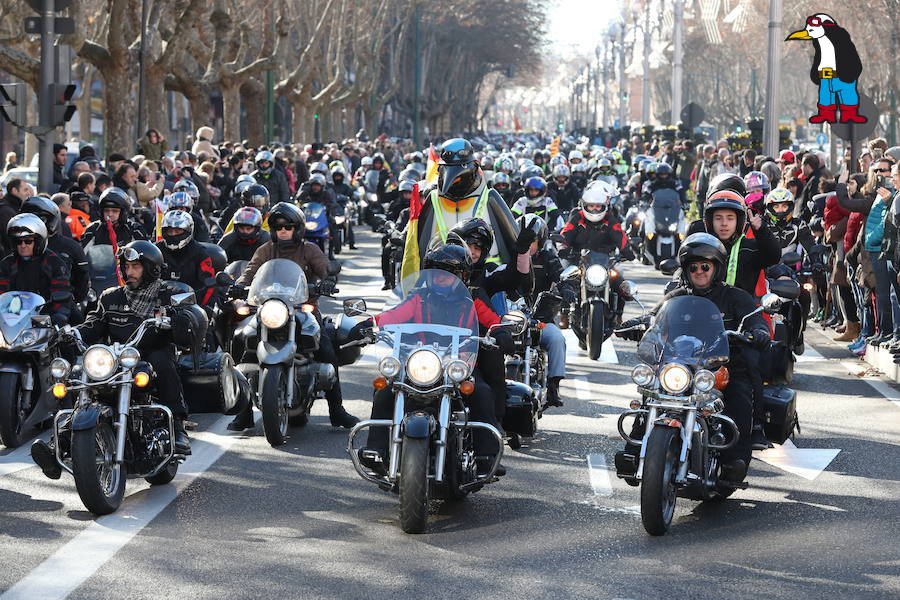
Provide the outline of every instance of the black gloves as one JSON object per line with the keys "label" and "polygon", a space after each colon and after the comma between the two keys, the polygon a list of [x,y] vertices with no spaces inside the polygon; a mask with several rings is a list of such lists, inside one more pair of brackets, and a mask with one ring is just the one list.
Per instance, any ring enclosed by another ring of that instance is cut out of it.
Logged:
{"label": "black gloves", "polygon": [[324,296],[329,296],[337,291],[336,286],[336,281],[332,278],[325,278],[318,283],[317,290],[319,295]]}
{"label": "black gloves", "polygon": [[491,334],[500,350],[506,355],[512,355],[515,351],[515,345],[511,333],[503,329],[495,329]]}
{"label": "black gloves", "polygon": [[529,253],[531,244],[537,239],[536,233],[529,228],[525,228],[520,231],[516,241],[516,250],[519,255]]}
{"label": "black gloves", "polygon": [[614,331],[617,336],[627,340],[636,341],[640,341],[646,329],[647,320],[643,317],[639,317],[628,320],[622,323],[620,327]]}
{"label": "black gloves", "polygon": [[568,304],[575,304],[578,300],[578,295],[575,289],[570,285],[560,285],[558,289],[559,293],[563,300]]}
{"label": "black gloves", "polygon": [[372,319],[365,319],[354,326],[348,334],[347,342],[358,341],[370,337],[372,333],[373,324],[374,324]]}
{"label": "black gloves", "polygon": [[234,284],[229,289],[227,293],[228,297],[232,299],[239,299],[243,300],[247,298],[248,291],[247,288],[242,285]]}

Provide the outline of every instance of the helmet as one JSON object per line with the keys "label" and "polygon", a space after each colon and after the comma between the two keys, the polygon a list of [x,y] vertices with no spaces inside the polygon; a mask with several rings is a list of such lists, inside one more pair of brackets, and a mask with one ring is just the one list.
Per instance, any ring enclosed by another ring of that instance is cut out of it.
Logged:
{"label": "helmet", "polygon": [[468,244],[478,245],[481,248],[482,254],[478,263],[481,264],[486,260],[488,254],[493,246],[494,238],[492,230],[490,226],[484,219],[478,218],[472,218],[461,222],[454,226],[450,231],[459,235],[462,240]]}
{"label": "helmet", "polygon": [[652,180],[655,176],[659,167],[660,163],[656,161],[651,161],[646,167],[645,171]]}
{"label": "helmet", "polygon": [[542,150],[535,150],[533,153],[532,157],[534,161],[540,160],[543,161],[544,157]]}
{"label": "helmet", "polygon": [[6,233],[9,239],[13,239],[25,237],[34,237],[34,255],[42,254],[46,248],[47,244],[48,233],[47,228],[42,219],[38,215],[30,213],[21,213],[12,217],[7,224]]}
{"label": "helmet", "polygon": [[654,162],[646,157],[639,162],[638,167],[638,171],[643,172],[641,173],[646,173],[648,168]]}
{"label": "helmet", "polygon": [[246,190],[250,186],[256,184],[255,180],[251,181],[247,180],[236,182],[236,183],[232,192],[232,197],[240,199],[244,190]]}
{"label": "helmet", "polygon": [[416,151],[410,154],[410,163],[424,163],[424,157],[423,153],[419,151]]}
{"label": "helmet", "polygon": [[[266,174],[270,173],[274,166],[274,157],[272,153],[268,151],[263,151],[256,154],[254,160],[257,168],[261,173]],[[269,162],[268,166],[264,167],[259,165],[263,162]]]}
{"label": "helmet", "polygon": [[[794,198],[789,190],[782,188],[777,188],[768,193],[765,199],[765,205],[766,209],[774,219],[781,221],[789,221],[792,217],[795,204]],[[778,212],[774,210],[774,204],[787,203],[788,209],[784,212]]]}
{"label": "helmet", "polygon": [[500,172],[511,173],[514,168],[514,164],[512,159],[508,157],[504,157],[499,159],[495,163],[495,171]]}
{"label": "helmet", "polygon": [[494,158],[489,155],[487,155],[482,158],[480,162],[483,169],[484,168],[491,169],[494,164]]}
{"label": "helmet", "polygon": [[747,191],[744,181],[741,177],[735,174],[724,173],[715,177],[710,181],[707,193],[707,201],[716,192],[724,190],[729,190],[738,194],[742,197],[746,195]]}
{"label": "helmet", "polygon": [[[194,221],[191,215],[179,210],[175,210],[166,212],[162,220],[161,229],[163,240],[167,248],[171,250],[178,250],[183,248],[188,245],[193,238]],[[171,234],[167,231],[175,228],[184,230],[179,234]]]}
{"label": "helmet", "polygon": [[411,181],[415,182],[419,180],[419,174],[417,170],[411,167],[408,167],[399,173],[398,180],[401,181]]}
{"label": "helmet", "polygon": [[374,167],[374,163],[379,161],[383,164],[381,165],[383,166],[385,162],[385,158],[383,154],[381,153],[375,153],[372,158]]}
{"label": "helmet", "polygon": [[552,173],[553,178],[555,179],[563,177],[567,179],[570,177],[570,171],[569,167],[565,164],[558,164],[553,168]]}
{"label": "helmet", "polygon": [[551,157],[549,163],[552,169],[553,168],[559,165],[566,165],[566,158],[562,154],[558,154]]}
{"label": "helmet", "polygon": [[607,158],[601,158],[597,163],[597,168],[602,171],[609,170],[612,168],[612,162]]}
{"label": "helmet", "polygon": [[587,166],[584,162],[580,162],[575,164],[571,166],[571,171],[574,177],[576,173],[583,176],[587,171]]}
{"label": "helmet", "polygon": [[[469,280],[473,266],[472,258],[467,248],[461,246],[453,243],[447,243],[428,250],[424,257],[423,266],[424,269],[437,269],[449,272],[467,284]],[[434,290],[434,285],[430,288]]]}
{"label": "helmet", "polygon": [[115,186],[112,186],[103,191],[99,199],[99,207],[101,212],[106,208],[115,208],[120,209],[119,224],[126,224],[128,216],[131,209],[131,201],[125,191]]}
{"label": "helmet", "polygon": [[293,242],[300,244],[305,233],[305,226],[306,220],[305,215],[301,208],[292,203],[286,202],[280,202],[273,206],[267,217],[267,221],[273,240],[277,242],[276,233],[276,223],[288,223],[294,225],[293,234]]}
{"label": "helmet", "polygon": [[525,167],[520,171],[521,181],[526,181],[532,178],[539,177],[543,177],[544,173],[543,169],[541,167],[532,164]]}
{"label": "helmet", "polygon": [[317,162],[312,165],[310,172],[312,174],[322,174],[324,177],[329,171],[327,164],[323,162]]}
{"label": "helmet", "polygon": [[713,222],[713,213],[717,210],[733,210],[737,215],[737,227],[731,239],[735,239],[743,234],[744,228],[746,224],[746,211],[743,199],[738,193],[728,190],[721,190],[708,196],[704,211],[704,222],[707,232],[714,233]]}
{"label": "helmet", "polygon": [[438,188],[442,196],[454,201],[460,201],[475,194],[481,188],[484,178],[482,170],[473,156],[474,152],[470,143],[462,138],[455,138],[442,143],[440,154]]}
{"label": "helmet", "polygon": [[501,171],[496,171],[491,180],[491,185],[494,189],[498,189],[498,185],[503,187],[499,187],[500,191],[504,191],[508,190],[511,184],[511,180],[510,176],[506,173]]}
{"label": "helmet", "polygon": [[186,180],[182,179],[175,183],[173,187],[173,192],[185,192],[195,201],[200,198],[200,193],[198,188],[194,182],[190,180]]}
{"label": "helmet", "polygon": [[341,165],[337,165],[332,168],[331,171],[332,178],[337,175],[339,175],[343,178],[347,177],[346,176],[346,172],[345,168]]}
{"label": "helmet", "polygon": [[572,163],[574,159],[580,161],[584,159],[583,153],[579,150],[573,150],[569,152],[568,159],[569,163]]}
{"label": "helmet", "polygon": [[135,284],[127,283],[129,289],[140,289],[159,279],[164,261],[160,250],[154,243],[144,240],[138,240],[130,243],[119,250],[118,259],[121,272],[125,274],[125,266],[127,261],[140,261],[143,267],[143,274],[141,280]]}
{"label": "helmet", "polygon": [[546,181],[540,176],[527,178],[523,186],[526,202],[531,206],[536,206],[542,202],[546,194],[547,186]]}
{"label": "helmet", "polygon": [[241,194],[241,205],[245,206],[257,208],[261,213],[265,213],[268,209],[270,199],[268,189],[264,186],[260,184],[251,184],[243,190]]}
{"label": "helmet", "polygon": [[245,182],[256,183],[255,179],[252,175],[248,174],[242,174],[237,177],[236,181],[236,185]]}
{"label": "helmet", "polygon": [[745,187],[747,192],[758,191],[764,194],[768,193],[771,188],[769,182],[768,177],[763,173],[759,171],[750,171],[744,178]]}
{"label": "helmet", "polygon": [[[262,215],[260,211],[253,207],[241,207],[234,215],[232,222],[235,227],[234,231],[239,242],[247,244],[254,243],[258,240],[260,231],[262,226]],[[248,225],[254,227],[254,231],[250,233],[243,233],[237,229],[237,225]]]}
{"label": "helmet", "polygon": [[537,214],[527,214],[522,216],[518,219],[518,223],[520,231],[527,229],[532,230],[536,235],[539,250],[546,244],[548,237],[548,229],[545,220]]}
{"label": "helmet", "polygon": [[167,210],[183,210],[189,212],[193,211],[194,201],[188,193],[183,191],[172,193],[168,198]]}
{"label": "helmet", "polygon": [[656,179],[671,179],[674,172],[671,166],[667,163],[659,163],[656,169]]}
{"label": "helmet", "polygon": [[682,271],[682,280],[686,285],[691,286],[688,268],[689,264],[701,260],[707,260],[713,262],[715,269],[712,281],[717,282],[724,281],[726,273],[727,253],[724,245],[713,235],[701,232],[690,235],[683,241],[678,253],[678,258]]}
{"label": "helmet", "polygon": [[412,192],[415,185],[415,182],[411,180],[401,180],[398,186],[398,190],[401,192],[407,191]]}
{"label": "helmet", "polygon": [[319,185],[323,190],[326,186],[326,179],[324,174],[318,172],[311,175],[309,182],[310,186],[313,185]]}
{"label": "helmet", "polygon": [[61,214],[59,208],[56,203],[42,196],[36,196],[27,199],[21,204],[21,213],[31,213],[37,215],[44,223],[50,237],[58,234],[61,218]]}
{"label": "helmet", "polygon": [[361,166],[366,167],[371,167],[373,163],[373,161],[372,157],[368,156],[364,156],[361,160]]}
{"label": "helmet", "polygon": [[579,206],[585,218],[591,222],[599,222],[604,219],[608,211],[611,198],[607,186],[596,185],[602,182],[591,182],[585,189],[579,202]]}

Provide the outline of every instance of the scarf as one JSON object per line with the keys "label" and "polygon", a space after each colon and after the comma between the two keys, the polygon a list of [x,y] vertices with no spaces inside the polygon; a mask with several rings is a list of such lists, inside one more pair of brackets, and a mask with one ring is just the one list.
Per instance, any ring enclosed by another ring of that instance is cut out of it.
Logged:
{"label": "scarf", "polygon": [[145,319],[152,317],[156,308],[158,295],[161,284],[161,280],[156,280],[144,287],[135,290],[125,287],[124,290],[127,304],[131,311],[140,318]]}
{"label": "scarf", "polygon": [[105,220],[105,224],[112,248],[113,256],[116,257],[115,264],[115,268],[118,284],[121,286],[125,284],[121,266],[118,259],[118,253],[119,249],[117,241],[117,235],[111,220]]}

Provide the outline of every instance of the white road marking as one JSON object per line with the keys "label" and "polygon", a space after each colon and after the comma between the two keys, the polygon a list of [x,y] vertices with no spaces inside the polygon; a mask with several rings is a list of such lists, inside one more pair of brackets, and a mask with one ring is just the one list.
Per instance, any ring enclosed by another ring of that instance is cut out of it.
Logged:
{"label": "white road marking", "polygon": [[827,359],[814,348],[811,344],[807,343],[805,346],[804,354],[797,356],[796,359],[797,363],[825,361]]}
{"label": "white road marking", "polygon": [[[892,387],[873,374],[872,376],[860,376],[859,379],[866,382],[867,384],[889,401],[900,407],[900,394]],[[860,369],[860,364],[845,361],[840,364],[848,369],[852,374],[858,375],[865,372],[869,369]]]}
{"label": "white road marking", "polygon": [[754,457],[788,472],[798,475],[808,480],[814,480],[823,472],[839,453],[841,449],[801,449],[796,447],[789,438],[783,445],[765,450],[752,452]]}
{"label": "white road marking", "polygon": [[[128,497],[116,513],[98,518],[4,593],[0,599],[9,600],[40,598],[44,600],[63,599],[76,589],[120,550],[199,476],[213,465],[241,435],[226,435],[226,426],[232,417],[221,417],[208,430],[192,434],[192,455],[182,464],[178,474],[171,484],[152,487]],[[73,484],[72,493],[76,493]]]}
{"label": "white road marking", "polygon": [[[0,477],[7,475],[32,467],[36,466],[31,457],[30,452],[31,445],[34,440],[29,440],[17,448],[0,457]],[[33,439],[41,439],[45,441],[49,440],[50,432],[47,431]]]}
{"label": "white road marking", "polygon": [[589,402],[592,398],[590,382],[584,378],[578,378],[573,380],[573,384],[575,388],[577,398],[581,401]]}
{"label": "white road marking", "polygon": [[[562,330],[566,341],[566,354],[567,358],[572,360],[581,359],[589,361],[586,351],[582,351],[579,346],[577,336],[571,328]],[[600,356],[597,361],[603,363],[615,364],[619,363],[617,354],[611,337],[603,342]]]}
{"label": "white road marking", "polygon": [[588,454],[587,459],[590,483],[595,496],[611,497],[613,494],[610,471],[604,454]]}

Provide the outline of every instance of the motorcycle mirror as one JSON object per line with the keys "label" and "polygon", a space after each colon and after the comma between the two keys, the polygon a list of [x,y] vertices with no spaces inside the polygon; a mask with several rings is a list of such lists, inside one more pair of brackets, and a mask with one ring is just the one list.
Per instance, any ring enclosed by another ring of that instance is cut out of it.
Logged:
{"label": "motorcycle mirror", "polygon": [[51,324],[51,317],[48,315],[32,315],[31,318],[32,322],[35,326],[42,327],[49,327]]}
{"label": "motorcycle mirror", "polygon": [[196,304],[196,300],[195,295],[193,291],[191,291],[172,295],[171,299],[172,303],[172,306],[187,306]]}
{"label": "motorcycle mirror", "polygon": [[660,262],[659,268],[660,272],[665,275],[670,276],[674,274],[678,269],[680,267],[680,263],[675,259],[668,259]]}
{"label": "motorcycle mirror", "polygon": [[223,271],[218,273],[215,278],[216,284],[221,287],[228,287],[234,284],[235,281],[233,277],[227,273]]}
{"label": "motorcycle mirror", "polygon": [[579,279],[581,276],[581,272],[580,268],[574,265],[571,265],[563,270],[560,275],[560,281],[573,281]]}
{"label": "motorcycle mirror", "polygon": [[627,299],[632,299],[636,296],[638,291],[638,287],[636,283],[630,280],[625,280],[620,283],[619,288],[619,293]]}
{"label": "motorcycle mirror", "polygon": [[769,291],[774,295],[783,299],[792,300],[799,298],[801,287],[799,283],[792,279],[778,279],[769,281]]}
{"label": "motorcycle mirror", "polygon": [[777,294],[771,293],[764,294],[761,299],[761,304],[765,312],[772,313],[778,310],[782,304],[782,299]]}
{"label": "motorcycle mirror", "polygon": [[343,313],[349,317],[365,315],[367,310],[367,305],[365,300],[361,298],[355,298],[351,299],[345,299],[343,302]]}
{"label": "motorcycle mirror", "polygon": [[504,315],[503,318],[504,324],[508,324],[511,328],[514,335],[519,335],[523,333],[528,320],[521,311],[513,310]]}
{"label": "motorcycle mirror", "polygon": [[801,262],[802,259],[798,252],[788,252],[783,255],[781,261],[784,264],[788,266],[794,266]]}

